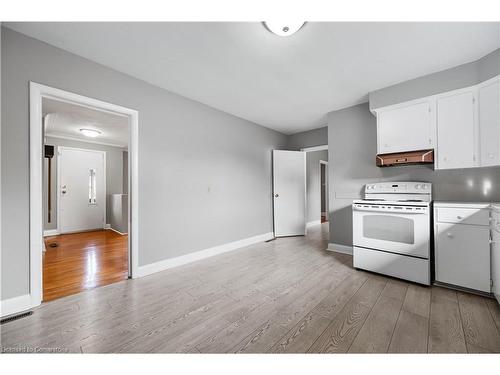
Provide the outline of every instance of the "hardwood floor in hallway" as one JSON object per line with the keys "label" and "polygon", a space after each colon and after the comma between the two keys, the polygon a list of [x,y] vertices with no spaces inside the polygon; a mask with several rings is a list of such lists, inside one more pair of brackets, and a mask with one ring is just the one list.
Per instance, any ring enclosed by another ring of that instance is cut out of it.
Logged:
{"label": "hardwood floor in hallway", "polygon": [[46,250],[43,255],[43,301],[49,301],[97,287],[123,280],[128,277],[128,251],[127,236],[119,234],[111,230],[101,230],[45,237]]}
{"label": "hardwood floor in hallway", "polygon": [[282,238],[266,243],[262,243],[138,279],[127,280],[42,304],[32,316],[4,324],[1,331],[2,347],[41,347],[56,351],[93,353],[97,352],[272,353],[341,353],[390,352],[395,353],[500,352],[500,309],[494,300],[436,287],[426,287],[353,269],[351,256],[326,251],[328,240],[328,223],[309,228],[307,237]]}

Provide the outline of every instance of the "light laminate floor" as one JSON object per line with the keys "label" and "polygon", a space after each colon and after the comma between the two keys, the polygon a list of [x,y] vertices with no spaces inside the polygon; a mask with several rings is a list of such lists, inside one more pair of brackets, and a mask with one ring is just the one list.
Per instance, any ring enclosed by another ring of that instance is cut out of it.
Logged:
{"label": "light laminate floor", "polygon": [[326,252],[328,227],[327,223],[311,228],[307,237],[282,238],[268,243],[263,243],[135,280],[128,280],[45,303],[34,311],[32,316],[2,325],[1,344],[4,350],[11,348],[41,348],[45,351],[94,352],[171,352],[208,353],[243,352],[273,353],[418,352],[472,352],[477,353],[500,352],[500,309],[494,300],[436,287],[425,287],[353,269],[351,256]]}

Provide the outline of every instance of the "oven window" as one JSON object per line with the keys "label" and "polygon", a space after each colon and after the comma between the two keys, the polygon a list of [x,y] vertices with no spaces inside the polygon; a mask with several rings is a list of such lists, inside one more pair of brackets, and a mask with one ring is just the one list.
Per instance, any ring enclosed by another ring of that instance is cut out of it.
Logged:
{"label": "oven window", "polygon": [[363,236],[366,238],[409,244],[414,244],[414,221],[410,219],[396,216],[384,215],[365,215],[363,218]]}

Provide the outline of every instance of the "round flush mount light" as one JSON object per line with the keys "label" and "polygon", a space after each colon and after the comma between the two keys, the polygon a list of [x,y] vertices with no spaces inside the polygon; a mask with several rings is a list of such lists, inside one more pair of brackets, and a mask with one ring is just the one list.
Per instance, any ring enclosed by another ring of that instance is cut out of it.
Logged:
{"label": "round flush mount light", "polygon": [[100,135],[101,133],[100,131],[93,129],[83,128],[79,130],[85,136],[94,138]]}
{"label": "round flush mount light", "polygon": [[270,31],[275,34],[279,36],[289,36],[293,34],[303,27],[306,22],[301,21],[295,22],[263,22],[264,26]]}

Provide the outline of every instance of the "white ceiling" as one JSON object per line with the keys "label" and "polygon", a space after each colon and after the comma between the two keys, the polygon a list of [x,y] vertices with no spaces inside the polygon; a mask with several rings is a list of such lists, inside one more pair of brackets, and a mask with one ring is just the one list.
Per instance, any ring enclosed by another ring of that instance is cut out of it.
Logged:
{"label": "white ceiling", "polygon": [[[81,106],[55,100],[43,98],[42,103],[42,110],[43,116],[50,115],[46,118],[45,125],[45,135],[52,136],[103,144],[126,148],[128,145],[128,118],[114,114],[100,111]],[[98,137],[90,138],[83,135],[79,130],[83,128],[94,129],[102,132]]]}
{"label": "white ceiling", "polygon": [[288,134],[319,127],[326,123],[325,113],[366,101],[368,92],[400,82],[475,60],[499,47],[499,23],[323,23],[309,22],[293,36],[283,38],[270,33],[261,23],[181,23],[158,23],[7,23],[8,27],[130,75],[232,114]]}

